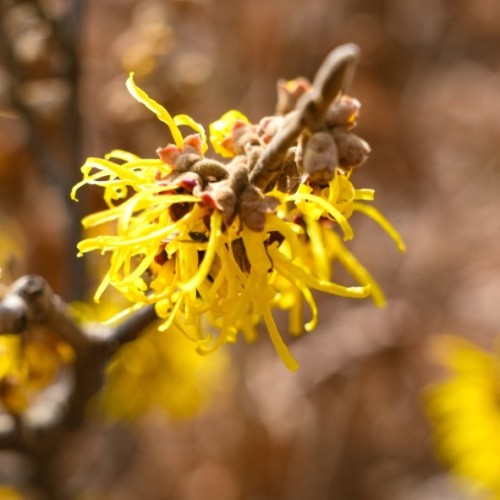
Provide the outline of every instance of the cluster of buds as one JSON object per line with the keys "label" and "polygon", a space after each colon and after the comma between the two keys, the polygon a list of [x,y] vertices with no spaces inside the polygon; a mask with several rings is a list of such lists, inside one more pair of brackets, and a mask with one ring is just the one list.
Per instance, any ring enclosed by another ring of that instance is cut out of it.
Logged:
{"label": "cluster of buds", "polygon": [[[202,199],[205,205],[221,212],[225,226],[231,225],[238,215],[242,223],[254,231],[261,231],[264,226],[265,214],[274,210],[279,200],[265,195],[249,181],[249,168],[251,157],[245,153],[251,148],[246,148],[244,152],[236,155],[233,160],[226,164],[203,156],[201,136],[194,134],[186,137],[181,148],[173,144],[158,150],[159,157],[173,170],[165,176],[158,174],[158,181],[169,187],[178,186],[177,192],[188,192]],[[178,206],[171,209],[174,220],[184,215],[188,207],[178,212]],[[234,132],[241,128],[239,122],[235,122],[233,128]]]}
{"label": "cluster of buds", "polygon": [[[304,129],[299,137],[298,145],[294,153],[296,172],[303,180],[320,183],[330,181],[337,167],[347,170],[361,166],[366,160],[370,152],[369,144],[351,131],[356,125],[361,105],[358,100],[345,94],[340,96],[327,108],[322,120],[316,120],[309,127]],[[294,112],[296,108],[304,109],[300,99],[305,100],[313,94],[313,88],[310,82],[303,78],[290,81],[279,80],[278,85],[278,99],[277,112],[278,116],[267,119],[262,124],[267,134],[266,141],[275,135],[280,125],[285,121],[288,114]]]}
{"label": "cluster of buds", "polygon": [[[349,251],[342,241],[352,239],[353,231],[348,220],[354,211],[365,213],[382,226],[403,251],[404,245],[396,231],[375,208],[363,202],[373,200],[373,189],[355,189],[350,179],[352,171],[366,160],[369,150],[367,143],[352,133],[359,113],[360,102],[343,94],[358,56],[357,46],[345,45],[331,52],[311,83],[304,79],[278,83],[277,113],[252,124],[240,111],[231,110],[209,126],[209,141],[221,160],[205,157],[208,146],[204,128],[186,115],[172,116],[135,84],[131,75],[126,84],[132,95],[169,127],[175,142],[157,150],[159,159],[144,159],[120,150],[114,151],[104,159],[90,158],[82,168],[84,180],[75,186],[72,195],[85,183],[103,187],[108,209],[84,218],[83,225],[89,227],[116,220],[117,234],[89,238],[78,244],[81,253],[93,250],[111,253],[110,268],[96,293],[96,301],[109,284],[134,303],[130,309],[153,303],[165,330],[173,325],[198,343],[199,351],[206,352],[223,343],[234,341],[240,331],[251,341],[256,335],[256,326],[263,319],[276,350],[290,369],[298,367],[279,334],[272,313],[276,307],[290,311],[290,333],[297,334],[316,327],[318,313],[311,289],[353,298],[372,297],[376,305],[384,304],[383,294],[373,278]],[[345,287],[331,281],[331,264],[339,261],[359,284]],[[303,325],[302,303],[305,299],[311,311],[312,319]],[[184,137],[179,130],[181,125],[190,127],[195,133]]]}

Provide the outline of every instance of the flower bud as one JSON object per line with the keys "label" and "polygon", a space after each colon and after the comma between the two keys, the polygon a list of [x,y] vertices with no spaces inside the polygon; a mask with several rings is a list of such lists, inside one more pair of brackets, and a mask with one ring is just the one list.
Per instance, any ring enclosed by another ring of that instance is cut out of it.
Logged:
{"label": "flower bud", "polygon": [[333,134],[338,151],[338,164],[342,167],[349,168],[361,166],[367,159],[371,149],[368,143],[355,134],[348,132],[341,128],[335,128]]}
{"label": "flower bud", "polygon": [[304,171],[312,181],[320,182],[325,181],[329,181],[333,176],[334,170],[338,163],[338,158],[337,147],[331,133],[321,131],[311,135],[306,144],[302,159]]}
{"label": "flower bud", "polygon": [[334,102],[328,109],[325,114],[325,122],[329,127],[340,126],[350,127],[354,126],[359,114],[361,103],[356,99],[346,95],[342,95],[339,99]]}

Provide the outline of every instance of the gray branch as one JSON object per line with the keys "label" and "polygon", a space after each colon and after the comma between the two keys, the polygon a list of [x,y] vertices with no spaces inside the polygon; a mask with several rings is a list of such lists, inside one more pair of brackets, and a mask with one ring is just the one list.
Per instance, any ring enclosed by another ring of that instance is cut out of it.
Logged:
{"label": "gray branch", "polygon": [[54,332],[59,338],[71,345],[75,352],[75,361],[72,367],[72,382],[70,391],[60,413],[54,412],[54,417],[49,423],[45,422],[41,433],[37,421],[26,421],[20,416],[12,428],[0,433],[0,447],[30,448],[31,446],[42,447],[44,442],[51,442],[65,431],[79,426],[83,421],[87,404],[103,385],[105,369],[111,358],[124,343],[132,341],[137,338],[141,331],[158,319],[153,307],[144,307],[119,325],[106,331],[101,335],[96,335],[80,326],[73,318],[66,303],[54,293],[44,279],[36,275],[29,275],[20,278],[9,287],[6,294],[0,302],[0,334],[15,334],[22,335],[33,326],[42,325]]}

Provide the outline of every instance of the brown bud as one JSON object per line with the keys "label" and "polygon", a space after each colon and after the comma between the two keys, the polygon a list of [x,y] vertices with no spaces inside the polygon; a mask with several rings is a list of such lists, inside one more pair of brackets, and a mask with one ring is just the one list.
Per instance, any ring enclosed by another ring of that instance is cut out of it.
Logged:
{"label": "brown bud", "polygon": [[371,149],[367,142],[360,138],[360,137],[341,128],[336,128],[333,132],[338,151],[338,161],[340,166],[347,168],[360,167],[366,160],[371,150]]}
{"label": "brown bud", "polygon": [[228,174],[226,167],[221,163],[215,160],[204,158],[196,162],[192,166],[191,171],[197,174],[205,180],[210,181],[218,181],[227,178]]}
{"label": "brown bud", "polygon": [[185,153],[183,152],[177,156],[175,160],[174,167],[175,172],[181,173],[190,171],[194,164],[202,159],[202,156],[194,153]]}
{"label": "brown bud", "polygon": [[249,183],[247,164],[247,158],[242,156],[236,156],[228,165],[228,170],[229,176],[227,182],[230,187],[233,191],[237,197],[241,194]]}
{"label": "brown bud", "polygon": [[227,226],[233,221],[236,214],[237,202],[239,198],[249,183],[245,157],[237,156],[228,164],[228,178],[217,182],[209,183],[206,189],[198,194],[207,205],[219,209],[223,214],[224,222]]}
{"label": "brown bud", "polygon": [[245,146],[250,145],[260,145],[259,138],[255,129],[252,125],[247,124],[241,121],[236,122],[232,129],[233,149],[236,154],[243,154],[245,151]]}
{"label": "brown bud", "polygon": [[307,141],[304,148],[302,160],[304,172],[308,176],[310,180],[318,182],[329,181],[333,176],[335,168],[338,163],[337,147],[331,133],[321,131],[311,135]]}
{"label": "brown bud", "polygon": [[245,153],[247,161],[246,167],[248,172],[251,172],[255,166],[262,155],[264,148],[263,146],[251,144],[250,143],[245,145]]}
{"label": "brown bud", "polygon": [[226,224],[230,224],[234,218],[236,206],[236,197],[233,191],[229,186],[226,181],[220,181],[209,185],[209,189],[199,194],[205,204],[219,210],[223,213],[224,223]]}
{"label": "brown bud", "polygon": [[350,127],[354,126],[359,114],[361,103],[356,99],[346,95],[342,95],[339,99],[334,102],[328,109],[325,114],[325,123],[330,127],[339,126]]}

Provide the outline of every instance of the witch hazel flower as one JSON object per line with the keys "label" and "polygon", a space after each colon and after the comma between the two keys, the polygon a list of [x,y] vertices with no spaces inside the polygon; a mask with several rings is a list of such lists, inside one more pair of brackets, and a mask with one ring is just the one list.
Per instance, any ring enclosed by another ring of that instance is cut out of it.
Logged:
{"label": "witch hazel flower", "polygon": [[[359,113],[359,102],[344,95],[341,78],[357,55],[357,47],[348,44],[332,52],[313,83],[280,83],[283,110],[254,124],[239,111],[231,110],[209,126],[209,142],[221,159],[206,156],[208,146],[204,128],[186,114],[173,116],[135,84],[132,73],[127,81],[127,87],[133,97],[149,109],[168,126],[174,142],[157,150],[158,158],[142,158],[121,150],[114,150],[103,159],[90,157],[82,167],[83,180],[73,188],[72,198],[83,185],[99,185],[108,208],[85,217],[81,223],[88,228],[115,221],[117,233],[84,239],[78,246],[80,255],[92,251],[110,254],[109,268],[95,294],[96,302],[108,287],[113,287],[132,303],[122,315],[152,303],[162,321],[160,331],[175,327],[195,342],[199,351],[205,354],[243,335],[249,342],[256,338],[258,323],[263,323],[278,354],[290,370],[299,368],[277,328],[273,313],[275,309],[289,310],[289,333],[296,335],[315,328],[319,317],[313,291],[359,299],[369,297],[380,307],[385,301],[382,291],[370,274],[348,249],[345,242],[355,236],[349,220],[356,210],[370,217],[381,226],[403,252],[404,244],[396,231],[377,209],[367,203],[373,200],[374,190],[355,188],[351,180],[353,170],[367,159],[369,146],[351,132]],[[356,282],[353,286],[332,282],[332,265],[340,262]],[[310,318],[303,318],[303,302],[310,308]],[[189,127],[194,132],[183,137],[180,126]],[[288,99],[282,94],[287,91],[294,94]]]}

